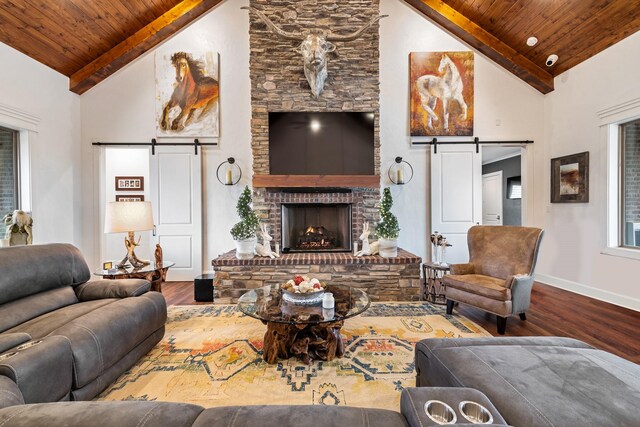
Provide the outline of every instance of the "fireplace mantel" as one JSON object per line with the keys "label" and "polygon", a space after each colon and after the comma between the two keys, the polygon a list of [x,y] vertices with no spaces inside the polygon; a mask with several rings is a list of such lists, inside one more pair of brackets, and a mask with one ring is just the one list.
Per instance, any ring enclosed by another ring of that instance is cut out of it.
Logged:
{"label": "fireplace mantel", "polygon": [[278,175],[256,174],[253,177],[253,187],[256,188],[379,188],[380,184],[380,175]]}

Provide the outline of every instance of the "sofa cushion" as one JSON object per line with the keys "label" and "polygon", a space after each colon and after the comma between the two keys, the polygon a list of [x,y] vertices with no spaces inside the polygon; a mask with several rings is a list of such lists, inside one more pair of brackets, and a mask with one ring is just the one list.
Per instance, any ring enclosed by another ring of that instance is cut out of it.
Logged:
{"label": "sofa cushion", "polygon": [[614,355],[569,341],[566,346],[549,338],[543,339],[536,346],[534,337],[524,340],[520,346],[517,337],[491,345],[491,338],[484,343],[471,343],[466,347],[460,340],[452,346],[431,345],[427,339],[425,344],[419,343],[416,349],[416,363],[418,367],[421,385],[474,387],[486,394],[509,424],[520,426],[538,426],[587,425],[610,426],[634,425],[637,421],[637,403],[640,399],[640,367]]}
{"label": "sofa cushion", "polygon": [[511,300],[511,289],[505,287],[505,280],[479,274],[470,274],[466,275],[445,275],[444,282],[447,288],[455,288],[470,293],[500,301],[506,301]]}
{"label": "sofa cushion", "polygon": [[90,272],[86,263],[79,250],[70,244],[48,244],[41,245],[18,246],[0,249],[0,291],[0,304],[2,304],[52,289],[68,286],[74,286],[88,281],[90,277]]}
{"label": "sofa cushion", "polygon": [[70,341],[74,359],[74,388],[81,388],[102,374],[144,340],[153,333],[164,326],[167,315],[165,298],[160,293],[150,292],[137,297],[127,298],[115,301],[105,306],[99,307],[82,316],[76,318],[59,328],[52,331],[50,335],[61,335],[67,337]]}
{"label": "sofa cushion", "polygon": [[355,426],[382,427],[407,426],[405,419],[400,413],[388,410],[338,406],[314,405],[287,406],[282,405],[261,405],[257,406],[245,406],[210,408],[202,412],[192,427],[233,426],[269,427],[275,426],[282,427],[310,427],[333,426]]}
{"label": "sofa cushion", "polygon": [[1,305],[0,306],[0,333],[50,312],[74,304],[78,302],[74,291],[71,286],[64,287],[53,289],[29,296]]}
{"label": "sofa cushion", "polygon": [[[42,338],[48,335],[53,331],[65,325],[76,318],[83,316],[97,309],[118,301],[118,299],[106,299],[73,304],[45,314],[19,325],[7,331],[6,333],[21,332],[27,333],[34,339]],[[67,288],[72,291],[72,288]]]}
{"label": "sofa cushion", "polygon": [[163,402],[131,402],[70,402],[14,406],[0,410],[0,426],[25,427],[54,425],[72,427],[101,426],[134,427],[183,427],[190,426],[204,409],[200,406],[188,404]]}

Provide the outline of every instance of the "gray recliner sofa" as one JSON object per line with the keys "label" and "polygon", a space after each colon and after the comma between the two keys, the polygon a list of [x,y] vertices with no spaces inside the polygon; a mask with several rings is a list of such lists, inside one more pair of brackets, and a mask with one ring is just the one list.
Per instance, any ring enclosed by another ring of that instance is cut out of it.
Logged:
{"label": "gray recliner sofa", "polygon": [[162,339],[167,315],[166,303],[161,293],[149,292],[150,282],[135,279],[90,281],[90,271],[79,250],[68,244],[41,245],[0,248],[0,374],[10,378],[17,386],[24,402],[29,403],[92,399],[143,356]]}
{"label": "gray recliner sofa", "polygon": [[494,337],[487,338],[427,339],[417,343],[415,352],[416,372],[416,382],[418,387],[463,387],[477,389],[485,394],[508,423],[516,427],[558,426],[608,426],[615,427],[640,425],[638,405],[640,401],[640,366],[610,353],[596,349],[578,340],[559,337]]}
{"label": "gray recliner sofa", "polygon": [[277,405],[269,406],[232,406],[206,409],[198,405],[180,403],[143,401],[107,402],[63,402],[32,404],[25,404],[20,391],[13,381],[0,375],[0,426],[27,427],[44,425],[74,427],[101,426],[134,427],[182,427],[241,426],[264,427],[268,426],[289,427],[335,426],[408,427],[404,415],[390,410],[318,405],[296,406]]}

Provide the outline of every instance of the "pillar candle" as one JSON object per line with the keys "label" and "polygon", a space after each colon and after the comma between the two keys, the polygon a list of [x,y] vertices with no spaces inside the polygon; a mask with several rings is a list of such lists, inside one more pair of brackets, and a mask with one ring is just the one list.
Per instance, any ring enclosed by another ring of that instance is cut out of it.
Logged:
{"label": "pillar candle", "polygon": [[403,184],[404,182],[403,175],[403,171],[402,167],[398,167],[397,172],[397,184]]}
{"label": "pillar candle", "polygon": [[228,185],[232,185],[233,183],[233,176],[231,168],[226,171],[226,184]]}

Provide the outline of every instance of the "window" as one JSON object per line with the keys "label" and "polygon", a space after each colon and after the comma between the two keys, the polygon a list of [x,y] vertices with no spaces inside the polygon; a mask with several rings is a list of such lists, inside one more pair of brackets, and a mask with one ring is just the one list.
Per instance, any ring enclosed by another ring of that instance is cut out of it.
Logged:
{"label": "window", "polygon": [[[18,147],[18,132],[7,128],[0,127],[0,219],[6,214],[19,208],[19,188]],[[4,238],[5,230],[4,222],[0,221],[0,238]]]}
{"label": "window", "polygon": [[620,155],[620,222],[620,246],[635,248],[640,248],[640,119],[639,119],[619,125],[620,145],[619,153]]}
{"label": "window", "polygon": [[521,176],[516,176],[507,178],[507,193],[508,191],[507,198],[510,199],[522,199],[522,193]]}

